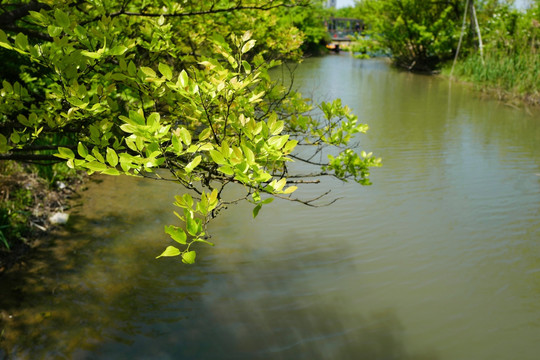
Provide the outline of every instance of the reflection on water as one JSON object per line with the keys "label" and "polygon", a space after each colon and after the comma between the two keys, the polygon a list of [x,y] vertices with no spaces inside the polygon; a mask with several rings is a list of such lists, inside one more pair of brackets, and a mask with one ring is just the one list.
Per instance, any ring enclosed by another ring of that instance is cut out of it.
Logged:
{"label": "reflection on water", "polygon": [[540,114],[535,109],[522,110],[479,99],[466,88],[439,79],[396,72],[380,61],[358,61],[342,55],[306,60],[295,75],[300,87],[320,99],[341,97],[372,129],[359,139],[363,147],[383,157],[384,167],[372,172],[374,185],[368,188],[326,180],[320,185],[300,190],[308,196],[330,188],[343,199],[330,207],[314,209],[279,201],[263,209],[256,220],[251,219],[251,204],[241,204],[228,210],[211,226],[216,248],[201,248],[198,265],[187,267],[173,259],[153,260],[167,242],[162,227],[175,221],[171,201],[179,190],[171,184],[128,178],[102,178],[90,184],[69,226],[16,272],[0,278],[0,358],[27,359],[41,358],[194,359],[537,359],[540,352],[540,126]]}

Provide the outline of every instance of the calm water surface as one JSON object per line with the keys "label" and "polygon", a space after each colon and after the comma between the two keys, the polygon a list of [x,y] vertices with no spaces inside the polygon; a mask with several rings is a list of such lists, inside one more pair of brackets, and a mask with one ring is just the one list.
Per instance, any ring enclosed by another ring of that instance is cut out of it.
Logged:
{"label": "calm water surface", "polygon": [[517,109],[492,101],[479,99],[472,90],[440,79],[397,72],[380,61],[359,61],[344,55],[306,60],[296,71],[297,84],[305,94],[319,100],[341,97],[372,129],[360,138],[362,147],[384,158],[384,167],[373,170],[371,188],[329,181],[301,191],[308,196],[330,188],[341,200],[330,207],[314,209],[284,202],[265,207],[254,221],[249,203],[231,208],[211,225],[216,247],[201,249],[197,266],[180,266],[174,259],[154,260],[168,242],[162,226],[175,222],[172,201],[179,189],[170,184],[127,178],[97,178],[82,195],[82,205],[75,209],[68,227],[24,265],[22,273],[12,273],[1,278],[0,356],[15,359],[405,359],[418,360],[489,359],[535,360],[540,358],[540,112],[536,109]]}

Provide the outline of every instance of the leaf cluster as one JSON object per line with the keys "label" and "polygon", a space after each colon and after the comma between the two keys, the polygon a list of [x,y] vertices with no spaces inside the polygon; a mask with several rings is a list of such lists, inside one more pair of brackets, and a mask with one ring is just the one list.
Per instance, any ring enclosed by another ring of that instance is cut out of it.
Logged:
{"label": "leaf cluster", "polygon": [[[24,59],[13,78],[4,80],[0,89],[0,159],[23,159],[63,161],[71,168],[99,174],[140,176],[176,182],[189,192],[175,198],[181,226],[166,226],[165,231],[176,244],[168,247],[160,256],[180,256],[184,263],[193,263],[195,259],[194,243],[208,243],[207,223],[229,204],[246,199],[254,203],[254,216],[276,196],[312,204],[310,200],[292,198],[296,185],[314,177],[333,176],[343,180],[351,179],[368,185],[369,168],[381,163],[370,155],[359,156],[353,151],[351,142],[356,134],[368,129],[339,101],[315,105],[287,85],[270,78],[269,69],[282,65],[282,60],[298,58],[301,39],[296,28],[278,21],[278,14],[293,5],[305,5],[303,1],[236,1],[216,0],[202,3],[161,0],[151,2],[143,0],[128,1],[110,0],[105,2],[64,0],[21,3],[0,15],[6,17],[8,26],[0,27],[0,46],[10,54]],[[241,184],[246,194],[236,199],[224,201],[224,190],[230,184]],[[307,173],[290,172],[289,165],[294,161],[308,164],[314,169]],[[53,156],[39,152],[51,148],[58,150]],[[299,152],[300,145],[309,150]]]}

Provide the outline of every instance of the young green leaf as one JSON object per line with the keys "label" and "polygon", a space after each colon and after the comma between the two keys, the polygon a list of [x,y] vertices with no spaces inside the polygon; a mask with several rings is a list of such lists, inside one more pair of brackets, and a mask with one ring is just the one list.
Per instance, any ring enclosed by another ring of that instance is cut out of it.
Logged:
{"label": "young green leaf", "polygon": [[106,152],[107,151],[106,155],[107,161],[112,167],[116,167],[118,163],[118,156],[114,150],[108,147],[107,148]]}
{"label": "young green leaf", "polygon": [[183,143],[189,146],[191,144],[191,140],[192,141],[190,132],[185,128],[183,128],[183,127],[179,129],[179,136]]}
{"label": "young green leaf", "polygon": [[187,173],[191,173],[197,165],[199,165],[201,161],[202,158],[199,154],[199,156],[195,157],[190,163],[186,165],[184,169]]}
{"label": "young green leaf", "polygon": [[188,251],[190,252],[183,253],[182,256],[182,262],[186,264],[193,264],[195,261],[196,255],[195,251]]}
{"label": "young green leaf", "polygon": [[55,19],[58,26],[63,28],[67,28],[69,27],[71,22],[69,17],[66,13],[59,9],[56,9],[54,13]]}
{"label": "young green leaf", "polygon": [[117,56],[122,55],[129,49],[125,46],[123,45],[119,45],[112,48],[108,51],[108,54],[110,55]]}
{"label": "young green leaf", "polygon": [[187,236],[183,229],[172,225],[170,226],[165,226],[165,233],[169,234],[173,240],[179,243],[184,245],[186,244]]}
{"label": "young green leaf", "polygon": [[243,46],[241,50],[242,54],[244,54],[248,52],[250,50],[255,46],[255,40],[248,40]]}
{"label": "young green leaf", "polygon": [[219,165],[223,165],[226,164],[226,161],[222,153],[216,150],[210,150],[209,153],[212,159],[215,163]]}
{"label": "young green leaf", "polygon": [[187,74],[185,70],[182,70],[180,74],[179,73],[178,81],[181,87],[182,86],[184,88],[188,86],[188,83],[189,79]]}
{"label": "young green leaf", "polygon": [[141,67],[140,70],[149,77],[152,78],[158,77],[157,76],[157,75],[153,69],[148,67]]}
{"label": "young green leaf", "polygon": [[163,253],[156,257],[156,259],[162,257],[171,257],[180,255],[181,253],[179,249],[173,246],[168,246]]}
{"label": "young green leaf", "polygon": [[54,155],[60,158],[67,159],[74,159],[75,155],[71,149],[63,147],[59,147],[58,149],[59,153]]}
{"label": "young green leaf", "polygon": [[161,63],[159,63],[158,68],[160,72],[167,80],[171,80],[173,76],[173,75],[172,71],[168,65]]}
{"label": "young green leaf", "polygon": [[257,204],[253,210],[253,218],[256,218],[259,212],[262,207],[262,204]]}

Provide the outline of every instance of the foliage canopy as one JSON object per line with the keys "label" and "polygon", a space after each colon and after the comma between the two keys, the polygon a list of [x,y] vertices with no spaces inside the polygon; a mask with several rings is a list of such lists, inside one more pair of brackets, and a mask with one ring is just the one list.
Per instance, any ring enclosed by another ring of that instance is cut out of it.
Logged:
{"label": "foliage canopy", "polygon": [[[311,204],[316,199],[297,199],[292,196],[298,184],[313,181],[308,179],[327,175],[368,185],[369,167],[380,165],[380,160],[365,152],[357,153],[350,142],[367,129],[339,100],[315,105],[293,90],[291,84],[272,80],[268,71],[286,60],[298,60],[304,34],[283,17],[292,6],[310,6],[309,1],[240,1],[218,0],[207,1],[139,0],[34,0],[2,5],[0,17],[0,41],[3,79],[0,91],[0,160],[49,161],[63,159],[70,167],[98,174],[145,176],[177,182],[189,191],[174,198],[181,224],[166,226],[165,231],[176,242],[159,256],[180,256],[185,264],[195,261],[194,243],[208,243],[207,222],[228,204],[245,199],[254,203],[253,216],[276,196]],[[235,183],[243,185],[245,194],[237,199],[224,201],[225,186]],[[306,173],[290,170],[293,160],[311,166]],[[46,152],[56,148],[54,155]]]}

